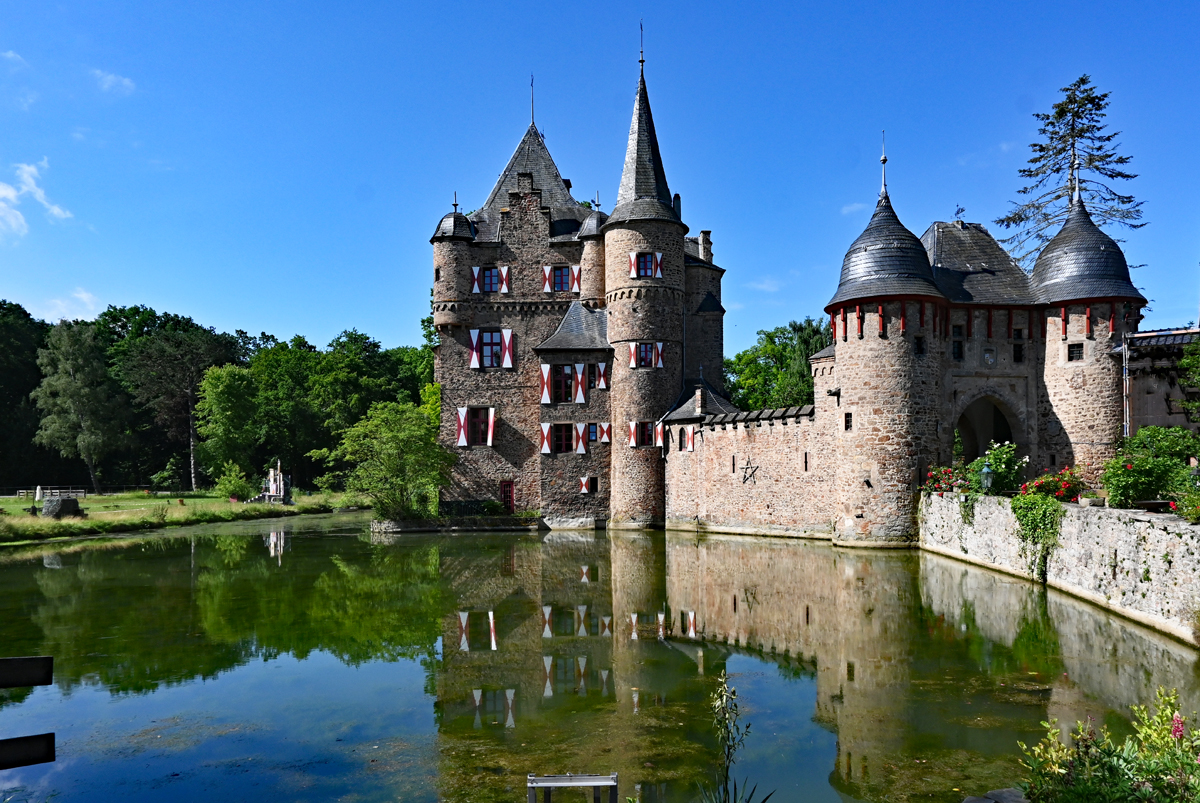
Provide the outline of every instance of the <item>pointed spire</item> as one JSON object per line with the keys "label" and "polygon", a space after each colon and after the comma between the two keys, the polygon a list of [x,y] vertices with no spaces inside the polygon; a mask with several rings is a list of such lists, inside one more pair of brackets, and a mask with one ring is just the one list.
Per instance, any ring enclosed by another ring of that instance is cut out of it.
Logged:
{"label": "pointed spire", "polygon": [[881,155],[882,185],[880,195],[881,198],[887,198],[886,172],[886,165],[888,160],[886,154],[886,132],[885,129],[882,133]]}
{"label": "pointed spire", "polygon": [[531,72],[531,126],[535,126],[534,101],[534,76]]}
{"label": "pointed spire", "polygon": [[661,158],[650,106],[643,68],[639,80],[627,146],[627,151],[616,203],[611,220],[636,219],[657,219],[678,220],[673,207],[672,195],[668,186]]}

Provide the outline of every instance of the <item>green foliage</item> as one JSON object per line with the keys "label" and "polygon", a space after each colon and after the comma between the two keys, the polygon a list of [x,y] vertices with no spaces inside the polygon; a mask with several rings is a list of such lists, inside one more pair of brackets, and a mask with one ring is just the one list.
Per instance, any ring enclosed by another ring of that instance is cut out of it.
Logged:
{"label": "green foliage", "polygon": [[1042,582],[1046,580],[1049,556],[1057,545],[1063,511],[1061,504],[1055,497],[1039,493],[1023,493],[1011,499],[1011,509],[1020,527],[1018,536],[1030,551],[1031,575]]}
{"label": "green foliage", "polygon": [[[750,723],[741,726],[737,690],[729,686],[727,674],[723,670],[717,679],[717,685],[710,697],[710,709],[713,718],[712,722],[721,750],[721,754],[716,785],[709,787],[700,785],[701,799],[704,803],[753,803],[757,786],[747,789],[744,782],[740,790],[735,779],[731,782],[731,769],[736,760],[736,755],[750,732]],[[773,790],[758,802],[765,803],[773,794]]]}
{"label": "green foliage", "polygon": [[172,455],[162,469],[149,477],[152,491],[180,491],[184,486],[183,475],[184,477],[183,467],[177,455]]}
{"label": "green foliage", "polygon": [[952,466],[935,466],[930,468],[922,488],[926,492],[942,494],[946,492],[964,492],[970,488],[970,480],[966,473],[965,468],[960,464]]}
{"label": "green foliage", "polygon": [[199,456],[211,475],[214,469],[232,462],[244,470],[250,470],[254,464],[253,458],[260,434],[257,417],[258,387],[251,369],[235,365],[213,366],[206,371],[198,389],[197,416],[197,430],[203,441],[200,446]]}
{"label": "green foliage", "polygon": [[1007,441],[1003,444],[991,443],[985,455],[967,464],[966,471],[971,490],[976,493],[984,493],[982,482],[982,471],[985,464],[990,466],[993,472],[991,494],[996,495],[1017,492],[1029,461],[1028,456],[1016,457],[1017,445]]}
{"label": "green foliage", "polygon": [[[1190,431],[1181,427],[1142,427],[1134,436],[1123,441],[1117,456],[1105,464],[1102,481],[1109,492],[1109,506],[1121,508],[1134,507],[1136,502],[1145,500],[1166,499],[1179,502],[1197,491],[1187,462],[1200,452],[1200,440]],[[1185,511],[1193,510],[1192,505],[1185,502]]]}
{"label": "green foliage", "polygon": [[1186,463],[1189,459],[1200,455],[1200,438],[1190,430],[1184,427],[1171,427],[1143,426],[1133,436],[1122,441],[1119,448],[1120,453],[1128,455],[1143,455],[1170,458]]}
{"label": "green foliage", "polygon": [[1031,747],[1019,742],[1024,758],[1022,763],[1029,772],[1029,780],[1021,786],[1030,803],[1113,803],[1129,801],[1156,801],[1160,803],[1192,803],[1200,798],[1200,735],[1178,712],[1178,693],[1158,688],[1153,714],[1146,706],[1132,706],[1135,732],[1118,745],[1104,725],[1097,731],[1091,722],[1078,724],[1070,746],[1062,744],[1061,733],[1054,720],[1042,724],[1047,730],[1046,738]]}
{"label": "green foliage", "polygon": [[38,363],[44,377],[32,396],[43,416],[35,438],[36,443],[58,450],[64,457],[80,457],[87,466],[95,492],[99,493],[97,462],[124,443],[124,425],[128,408],[125,400],[106,370],[103,350],[98,342],[96,325],[86,323],[69,323],[64,321],[51,329],[44,349],[38,350]]}
{"label": "green foliage", "polygon": [[1084,490],[1083,482],[1074,467],[1065,467],[1055,474],[1050,474],[1048,468],[1044,474],[1028,482],[1021,485],[1021,494],[1031,494],[1052,497],[1060,502],[1077,502],[1080,493]]}
{"label": "green foliage", "polygon": [[235,498],[243,502],[256,496],[258,488],[248,480],[245,474],[239,466],[232,461],[226,461],[223,472],[217,480],[216,485],[216,491],[222,497]]}
{"label": "green foliage", "polygon": [[748,410],[797,406],[813,403],[813,382],[809,361],[811,356],[832,343],[832,334],[828,324],[807,317],[802,323],[792,321],[787,326],[758,331],[758,343],[724,362],[726,383],[733,404]]}
{"label": "green foliage", "polygon": [[1077,173],[1081,193],[1097,225],[1116,223],[1131,228],[1143,227],[1141,203],[1112,189],[1108,181],[1133,179],[1137,176],[1121,169],[1131,161],[1131,157],[1117,154],[1115,140],[1121,132],[1106,133],[1104,120],[1109,102],[1109,93],[1097,93],[1087,74],[1062,89],[1063,99],[1055,104],[1050,113],[1035,113],[1042,140],[1031,144],[1032,156],[1018,175],[1031,183],[1017,191],[1029,199],[1013,205],[1014,209],[994,222],[1006,229],[1016,229],[1014,234],[1002,240],[1020,263],[1028,269],[1044,245],[1057,231],[1066,218],[1072,187],[1072,173]]}
{"label": "green foliage", "polygon": [[960,495],[960,516],[964,525],[971,526],[974,522],[976,504],[981,495],[971,492],[967,492]]}
{"label": "green foliage", "polygon": [[344,463],[352,466],[346,476],[347,491],[361,494],[372,500],[378,517],[382,519],[402,519],[437,515],[438,489],[449,481],[449,469],[458,457],[437,443],[438,424],[421,409],[407,403],[383,402],[372,405],[366,416],[345,431],[337,449],[315,451],[312,456],[329,464]]}

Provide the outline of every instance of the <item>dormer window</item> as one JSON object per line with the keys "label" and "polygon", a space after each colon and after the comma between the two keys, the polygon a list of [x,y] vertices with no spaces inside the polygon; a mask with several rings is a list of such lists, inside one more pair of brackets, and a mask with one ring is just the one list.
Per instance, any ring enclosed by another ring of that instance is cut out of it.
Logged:
{"label": "dormer window", "polygon": [[652,253],[641,253],[637,255],[637,278],[651,278],[654,274],[654,269],[655,255]]}

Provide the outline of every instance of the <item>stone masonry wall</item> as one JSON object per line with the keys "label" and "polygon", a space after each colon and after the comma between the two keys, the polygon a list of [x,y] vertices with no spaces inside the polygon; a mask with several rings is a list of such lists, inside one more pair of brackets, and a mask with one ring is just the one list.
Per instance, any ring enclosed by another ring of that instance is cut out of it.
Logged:
{"label": "stone masonry wall", "polygon": [[[1058,544],[1048,560],[1047,584],[1190,642],[1195,636],[1196,609],[1200,606],[1200,526],[1190,525],[1176,516],[1066,504]],[[1027,577],[1031,574],[1031,555],[1017,536],[1019,527],[1006,498],[982,497],[975,502],[973,524],[963,523],[961,495],[948,493],[943,496],[924,495],[920,505],[920,548]]]}

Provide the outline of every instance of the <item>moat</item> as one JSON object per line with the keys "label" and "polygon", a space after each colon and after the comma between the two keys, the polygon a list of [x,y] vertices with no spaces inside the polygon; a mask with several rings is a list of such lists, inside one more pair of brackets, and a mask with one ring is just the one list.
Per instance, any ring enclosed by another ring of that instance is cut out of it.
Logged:
{"label": "moat", "polygon": [[341,515],[204,527],[136,539],[0,552],[0,656],[54,655],[54,686],[0,692],[0,738],[55,731],[57,762],[0,772],[0,801],[312,800],[523,801],[525,774],[620,772],[621,794],[649,801],[692,801],[718,759],[706,699],[724,669],[753,728],[733,771],[781,801],[954,801],[1019,781],[1018,743],[1039,740],[1042,720],[1094,718],[1124,736],[1129,704],[1149,701],[1157,685],[1179,688],[1185,713],[1200,708],[1198,651],[1057,592],[931,554],[889,550],[852,550],[798,540],[651,532],[370,537],[365,516]]}

